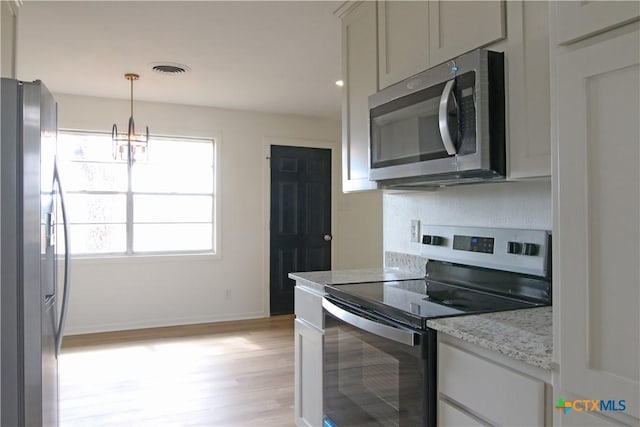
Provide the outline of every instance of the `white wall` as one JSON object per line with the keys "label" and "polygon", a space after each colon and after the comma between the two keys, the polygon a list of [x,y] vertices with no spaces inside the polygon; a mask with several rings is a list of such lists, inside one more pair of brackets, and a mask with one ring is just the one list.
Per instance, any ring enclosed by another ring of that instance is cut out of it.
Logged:
{"label": "white wall", "polygon": [[384,214],[384,250],[420,255],[421,244],[409,242],[411,219],[419,219],[422,224],[539,229],[552,230],[551,203],[551,184],[549,180],[541,182],[515,182],[482,184],[445,188],[434,192],[396,193],[385,193],[383,198]]}
{"label": "white wall", "polygon": [[0,76],[13,78],[15,74],[15,39],[16,21],[15,17],[18,11],[18,5],[13,1],[6,1],[0,1]]}
{"label": "white wall", "polygon": [[[333,268],[350,268],[382,266],[381,212],[381,194],[343,195],[340,186],[340,125],[338,121],[296,116],[233,111],[209,108],[152,103],[136,102],[135,117],[138,127],[149,125],[152,134],[203,137],[221,136],[220,156],[221,180],[219,199],[221,206],[221,256],[217,258],[207,256],[119,259],[77,259],[72,262],[73,289],[71,295],[67,330],[68,334],[261,317],[268,315],[268,207],[265,181],[269,179],[266,155],[270,142],[332,148],[334,169],[333,202]],[[114,122],[124,128],[129,114],[127,101],[85,97],[57,94],[60,128],[109,131]],[[356,250],[369,231],[375,236],[365,250]],[[231,294],[225,299],[227,289]]]}
{"label": "white wall", "polygon": [[332,269],[373,268],[383,266],[383,196],[381,191],[366,192],[345,194],[340,192],[337,202],[337,212],[340,234],[334,236],[337,241],[335,246],[337,250]]}

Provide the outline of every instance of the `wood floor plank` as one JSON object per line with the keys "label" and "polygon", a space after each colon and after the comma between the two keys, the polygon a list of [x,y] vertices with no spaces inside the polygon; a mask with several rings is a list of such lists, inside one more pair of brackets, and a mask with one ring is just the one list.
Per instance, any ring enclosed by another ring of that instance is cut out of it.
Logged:
{"label": "wood floor plank", "polygon": [[66,337],[60,359],[60,423],[62,427],[113,426],[293,426],[293,316],[276,316],[265,319],[106,333]]}

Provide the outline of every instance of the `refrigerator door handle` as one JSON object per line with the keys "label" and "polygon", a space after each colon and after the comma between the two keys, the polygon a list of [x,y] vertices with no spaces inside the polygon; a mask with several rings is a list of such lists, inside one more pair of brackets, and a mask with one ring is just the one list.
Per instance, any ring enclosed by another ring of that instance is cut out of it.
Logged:
{"label": "refrigerator door handle", "polygon": [[54,179],[58,188],[62,213],[64,236],[65,253],[64,256],[64,273],[63,292],[62,305],[59,320],[59,324],[57,329],[55,339],[56,343],[56,356],[59,354],[62,342],[63,335],[68,305],[70,286],[70,260],[69,237],[69,225],[65,202],[64,194],[56,161],[54,165]]}

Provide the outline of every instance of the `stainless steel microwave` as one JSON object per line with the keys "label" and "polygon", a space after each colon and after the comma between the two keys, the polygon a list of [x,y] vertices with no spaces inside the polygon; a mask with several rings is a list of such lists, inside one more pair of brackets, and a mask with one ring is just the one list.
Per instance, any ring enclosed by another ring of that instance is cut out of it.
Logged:
{"label": "stainless steel microwave", "polygon": [[505,147],[505,117],[504,58],[502,53],[478,49],[413,76],[384,89],[369,97],[369,130],[370,168],[369,179],[377,181],[383,187],[421,187],[450,185],[504,179],[506,170]]}

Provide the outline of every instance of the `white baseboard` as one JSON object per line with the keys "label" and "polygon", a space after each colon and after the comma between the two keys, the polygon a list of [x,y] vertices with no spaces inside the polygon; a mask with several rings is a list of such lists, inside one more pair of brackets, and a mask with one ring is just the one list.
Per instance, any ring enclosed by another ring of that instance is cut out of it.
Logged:
{"label": "white baseboard", "polygon": [[239,313],[209,316],[169,319],[158,319],[149,321],[131,322],[123,322],[78,326],[67,326],[64,336],[76,335],[93,333],[108,332],[142,329],[173,326],[178,326],[229,321],[255,319],[269,317],[265,312],[250,312],[248,313]]}

